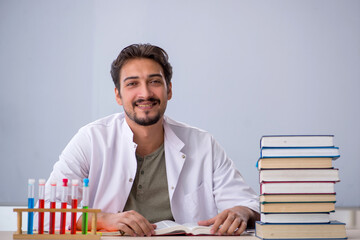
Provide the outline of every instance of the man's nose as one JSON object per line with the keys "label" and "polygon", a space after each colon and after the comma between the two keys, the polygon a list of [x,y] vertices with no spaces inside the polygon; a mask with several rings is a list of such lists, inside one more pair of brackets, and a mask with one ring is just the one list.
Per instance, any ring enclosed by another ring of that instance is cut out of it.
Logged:
{"label": "man's nose", "polygon": [[140,97],[144,99],[148,99],[148,98],[153,96],[153,93],[151,89],[147,84],[143,84],[140,89],[139,96]]}

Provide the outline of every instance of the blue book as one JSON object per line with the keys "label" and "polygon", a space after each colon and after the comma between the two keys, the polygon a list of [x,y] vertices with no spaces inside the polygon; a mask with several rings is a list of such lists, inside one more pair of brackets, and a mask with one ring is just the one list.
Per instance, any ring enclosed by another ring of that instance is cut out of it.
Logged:
{"label": "blue book", "polygon": [[257,220],[255,227],[255,236],[261,239],[267,239],[271,240],[280,239],[284,240],[287,239],[307,239],[305,240],[316,239],[318,240],[323,239],[333,239],[331,240],[340,239],[347,239],[345,225],[344,223],[337,221],[331,221],[328,223],[265,223]]}
{"label": "blue book", "polygon": [[340,157],[339,147],[264,147],[262,148],[261,149],[261,154],[260,158],[297,158],[302,157],[300,158],[308,157],[308,158],[312,157],[312,158],[316,157],[320,158],[321,157],[329,157],[333,159],[336,159]]}

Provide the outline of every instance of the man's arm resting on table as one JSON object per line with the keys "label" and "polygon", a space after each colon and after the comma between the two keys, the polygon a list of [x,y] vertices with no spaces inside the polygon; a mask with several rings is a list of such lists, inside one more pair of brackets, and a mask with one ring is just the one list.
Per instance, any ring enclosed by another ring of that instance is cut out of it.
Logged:
{"label": "man's arm resting on table", "polygon": [[[149,223],[147,219],[140,214],[135,211],[128,211],[120,213],[97,213],[97,231],[123,231],[125,234],[133,236],[150,236],[155,234],[154,229],[157,227],[153,224]],[[82,215],[77,222],[77,229],[81,231],[82,225]],[[91,222],[92,214],[89,214],[88,229],[91,230]]]}
{"label": "man's arm resting on table", "polygon": [[212,225],[211,234],[228,235],[239,235],[248,228],[255,228],[255,221],[258,221],[260,218],[260,214],[254,211],[249,208],[242,206],[235,206],[235,207],[227,209],[220,213],[216,216],[210,219],[198,222],[199,225],[207,226]]}

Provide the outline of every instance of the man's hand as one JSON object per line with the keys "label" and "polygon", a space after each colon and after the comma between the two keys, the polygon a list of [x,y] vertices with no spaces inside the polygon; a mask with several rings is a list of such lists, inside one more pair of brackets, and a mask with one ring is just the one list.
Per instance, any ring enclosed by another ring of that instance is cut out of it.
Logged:
{"label": "man's hand", "polygon": [[[147,219],[140,214],[135,211],[131,210],[132,211],[128,211],[120,213],[101,213],[97,214],[97,231],[118,231],[122,232],[127,235],[134,236],[150,236],[155,234],[154,230],[157,226],[155,224],[151,224]],[[81,218],[79,218],[77,222],[78,227],[81,226]]]}
{"label": "man's hand", "polygon": [[216,216],[210,219],[198,222],[198,224],[204,226],[208,226],[213,225],[211,229],[211,234],[226,235],[239,235],[246,230],[248,222],[253,224],[254,220],[259,220],[259,214],[246,207],[242,206],[238,206],[228,209],[227,209],[220,213]]}

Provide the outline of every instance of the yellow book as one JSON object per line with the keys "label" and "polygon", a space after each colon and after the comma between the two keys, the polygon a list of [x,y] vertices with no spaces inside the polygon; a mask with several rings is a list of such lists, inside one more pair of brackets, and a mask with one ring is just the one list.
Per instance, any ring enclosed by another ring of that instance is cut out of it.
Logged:
{"label": "yellow book", "polygon": [[258,162],[258,168],[259,170],[263,169],[282,168],[331,168],[332,166],[332,158],[261,158]]}
{"label": "yellow book", "polygon": [[266,213],[298,213],[302,212],[306,213],[313,212],[328,212],[335,211],[335,202],[316,202],[312,203],[309,202],[305,203],[262,203],[261,206],[261,212]]}
{"label": "yellow book", "polygon": [[346,235],[345,224],[337,221],[332,221],[329,223],[262,223],[264,222],[256,222],[255,235],[262,239],[325,239],[346,239]]}

